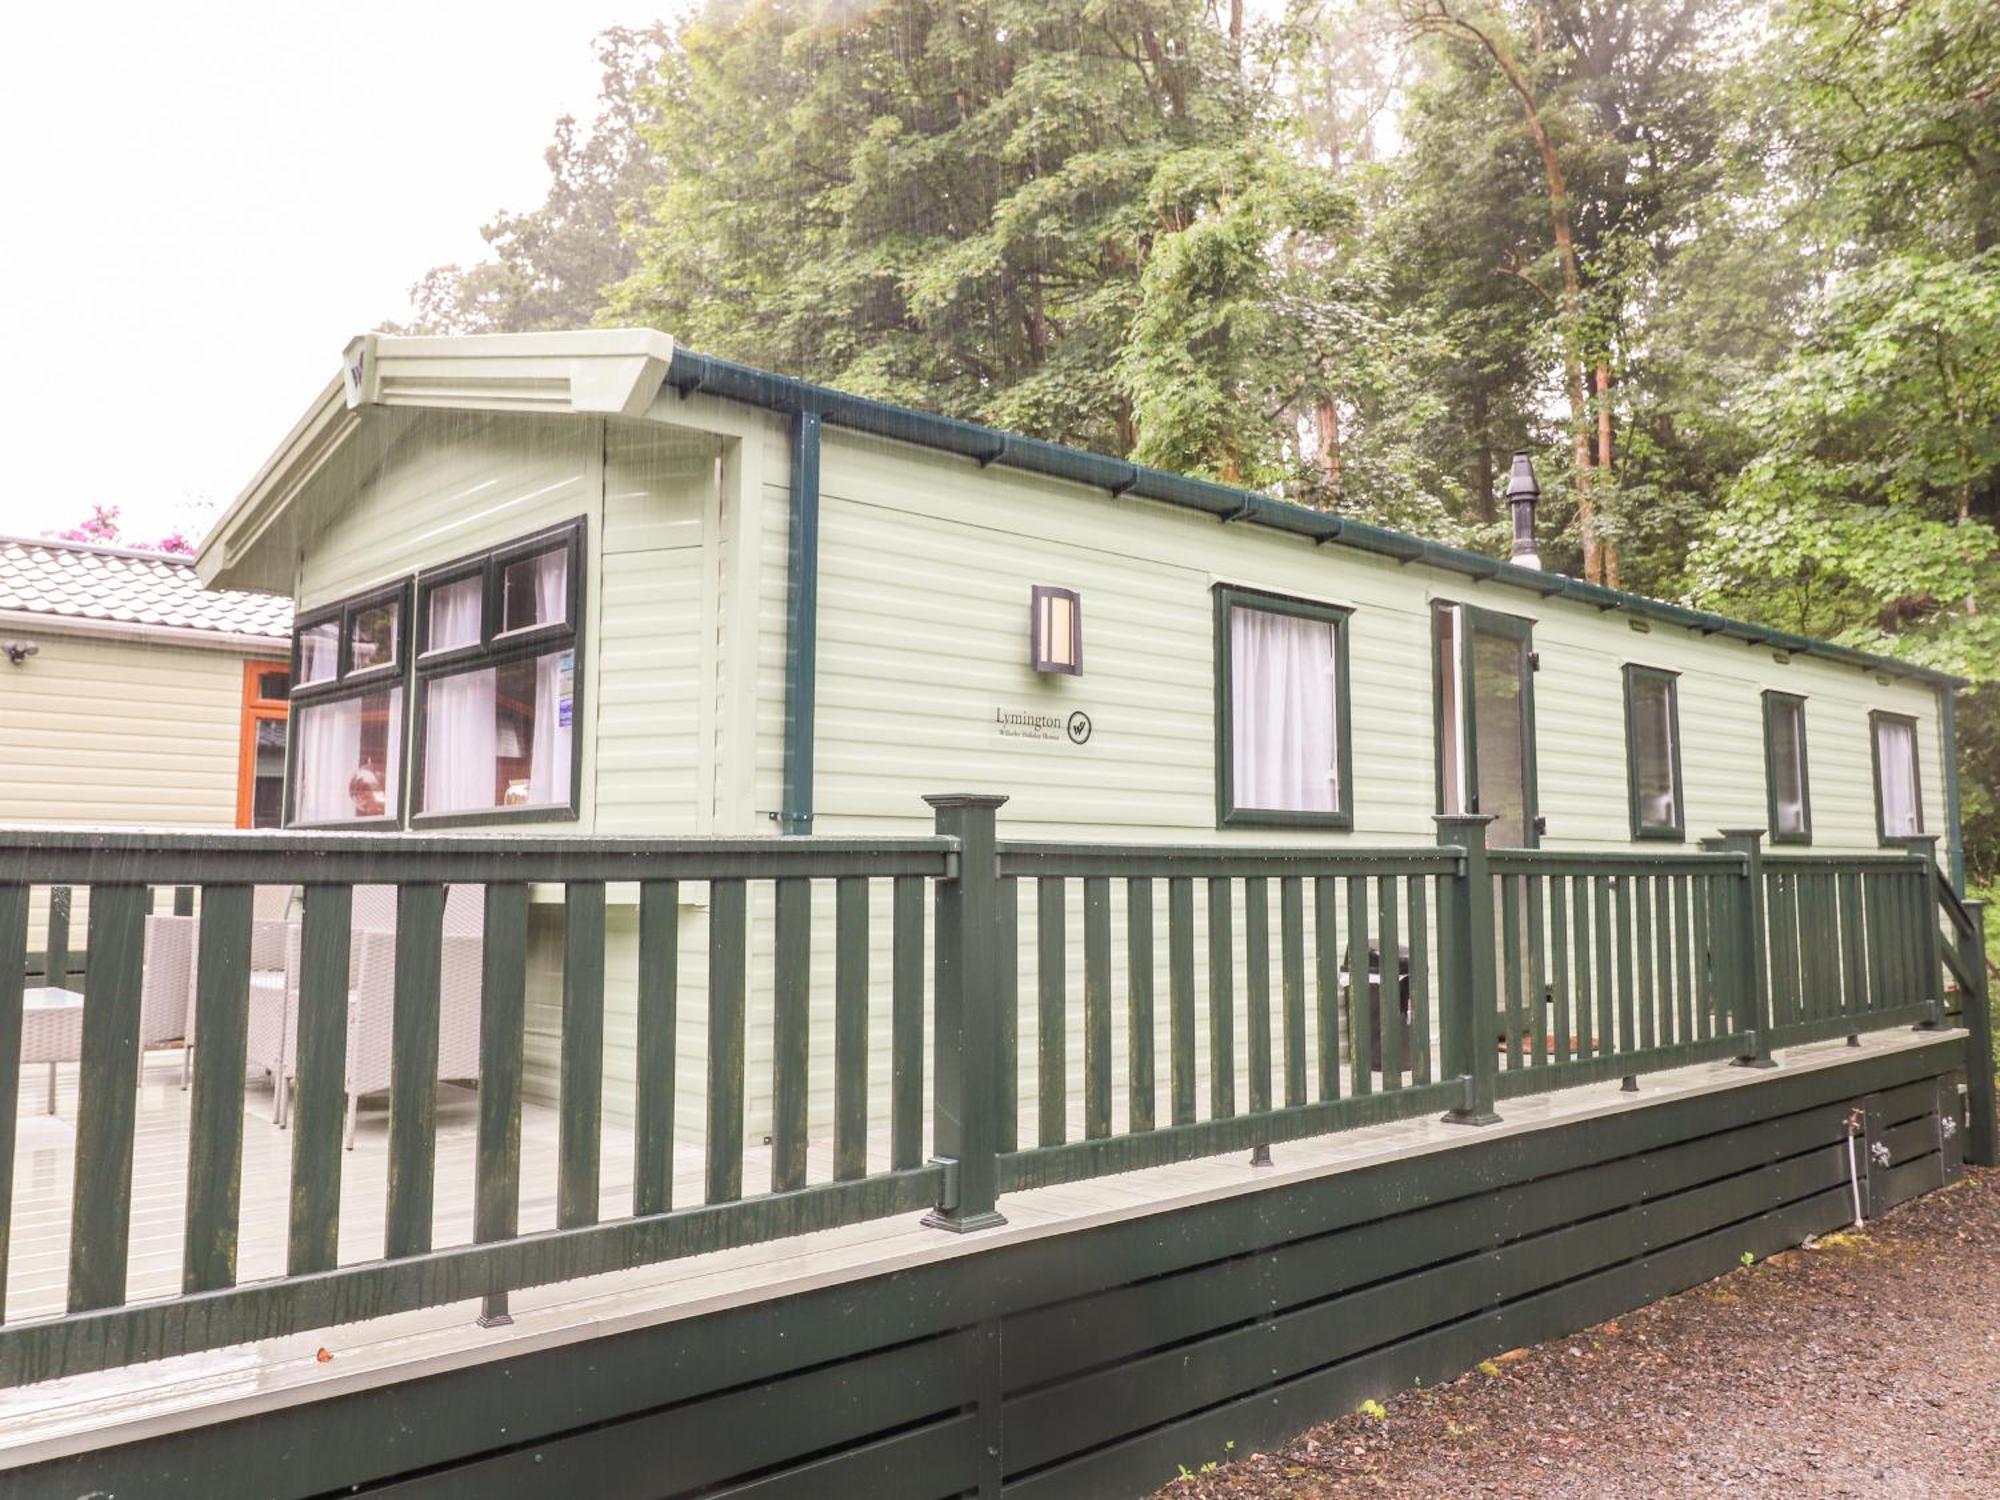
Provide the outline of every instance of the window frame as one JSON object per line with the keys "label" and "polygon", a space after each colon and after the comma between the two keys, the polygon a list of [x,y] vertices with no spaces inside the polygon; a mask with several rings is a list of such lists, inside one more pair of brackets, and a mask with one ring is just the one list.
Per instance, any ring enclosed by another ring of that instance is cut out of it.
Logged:
{"label": "window frame", "polygon": [[[1868,717],[1872,777],[1878,842],[1882,847],[1903,848],[1903,839],[1925,836],[1925,824],[1921,764],[1921,743],[1918,732],[1919,722],[1916,716],[1884,710],[1871,710]],[[1879,731],[1878,725],[1883,722],[1892,722],[1907,726],[1911,736],[1911,773],[1913,806],[1916,816],[1916,827],[1913,833],[1891,835],[1886,829]]]}
{"label": "window frame", "polygon": [[[1767,841],[1772,844],[1810,845],[1813,841],[1808,742],[1805,695],[1767,688],[1762,694],[1764,747],[1767,796]],[[1779,826],[1775,716],[1780,709],[1797,712],[1798,718],[1798,761],[1802,830],[1793,832],[1782,831]]]}
{"label": "window frame", "polygon": [[[587,538],[587,518],[581,516],[418,572],[413,593],[418,629],[412,657],[411,718],[412,745],[409,769],[408,826],[432,829],[504,822],[510,824],[577,820],[580,816],[582,778],[581,727],[585,700],[583,662],[583,554]],[[427,741],[427,688],[432,681],[536,659],[562,649],[572,653],[570,785],[566,802],[519,808],[500,807],[432,813],[422,812]],[[499,630],[504,572],[509,565],[552,551],[558,545],[567,545],[565,619],[508,632]],[[428,650],[431,597],[437,589],[471,578],[481,578],[481,625],[479,642],[437,651]]]}
{"label": "window frame", "polygon": [[[281,826],[286,829],[400,829],[407,800],[408,707],[410,698],[412,580],[407,576],[296,614],[292,630],[285,783]],[[392,752],[398,770],[395,799],[385,799],[385,812],[378,817],[299,822],[297,815],[297,737],[290,733],[289,720],[294,709],[306,709],[402,688],[405,706]],[[353,671],[351,637],[353,616],[390,601],[398,605],[397,650],[391,663]],[[306,631],[331,621],[336,625],[336,672],[333,678],[309,684],[302,684],[302,643]]]}
{"label": "window frame", "polygon": [[[1685,791],[1678,718],[1678,672],[1628,661],[1623,668],[1628,801],[1631,840],[1636,841],[1685,843],[1686,839]],[[1668,758],[1673,790],[1673,823],[1667,824],[1649,822],[1643,817],[1639,772],[1638,743],[1637,686],[1643,682],[1658,682],[1666,688],[1668,739]]]}
{"label": "window frame", "polygon": [[239,745],[236,828],[247,829],[254,827],[255,773],[258,723],[274,721],[287,724],[286,764],[281,776],[279,818],[279,828],[284,826],[290,775],[289,718],[289,698],[271,698],[260,691],[262,679],[272,673],[291,671],[288,663],[274,659],[254,659],[244,662],[243,693]]}
{"label": "window frame", "polygon": [[[1350,671],[1350,607],[1278,594],[1241,585],[1215,584],[1214,589],[1215,762],[1217,769],[1217,827],[1305,828],[1346,832],[1354,828],[1354,805]],[[1236,807],[1234,799],[1233,713],[1234,667],[1230,635],[1230,613],[1237,606],[1326,623],[1333,627],[1336,671],[1335,714],[1335,751],[1339,806],[1327,812]]]}

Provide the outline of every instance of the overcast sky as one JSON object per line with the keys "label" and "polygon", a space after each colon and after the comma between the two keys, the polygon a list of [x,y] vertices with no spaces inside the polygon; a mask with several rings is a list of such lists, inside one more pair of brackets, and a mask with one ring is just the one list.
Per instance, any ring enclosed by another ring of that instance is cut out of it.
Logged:
{"label": "overcast sky", "polygon": [[498,208],[538,204],[547,178],[541,154],[562,111],[589,118],[598,77],[590,39],[609,24],[639,24],[676,6],[599,0],[350,0],[337,7],[213,0],[186,6],[24,2],[0,16],[0,137],[9,143],[5,214],[0,216],[0,443],[0,533],[33,535],[75,523],[99,501],[121,507],[128,536],[145,541],[182,524],[194,533],[237,492],[336,369],[345,339],[407,311],[407,288],[429,265],[481,256],[478,228]]}

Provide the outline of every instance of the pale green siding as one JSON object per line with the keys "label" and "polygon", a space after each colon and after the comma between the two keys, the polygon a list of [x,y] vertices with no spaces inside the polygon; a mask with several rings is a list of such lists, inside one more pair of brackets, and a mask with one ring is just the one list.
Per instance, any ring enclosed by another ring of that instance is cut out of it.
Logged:
{"label": "pale green siding", "polygon": [[[920,794],[950,789],[1007,793],[1002,835],[1181,842],[1285,840],[1352,845],[1431,842],[1434,798],[1431,605],[1448,599],[1536,619],[1539,791],[1551,849],[1613,847],[1628,843],[1622,669],[1628,660],[1678,671],[1688,838],[1766,821],[1760,692],[1773,687],[1806,696],[1816,847],[1867,850],[1876,847],[1867,712],[1884,707],[1919,718],[1927,828],[1944,831],[1935,695],[1925,687],[1656,624],[1641,634],[1624,617],[1272,532],[830,429],[823,454],[814,828],[820,833],[919,832],[930,820]],[[410,423],[370,474],[354,476],[300,563],[301,602],[314,604],[580,514],[590,521],[584,630],[584,818],[526,832],[769,833],[782,799],[788,558],[787,419],[702,397],[662,396],[647,423],[584,418],[427,416]],[[1355,832],[1216,829],[1213,585],[1236,583],[1350,607]],[[683,891],[678,1123],[698,1135],[706,1061],[706,890]],[[612,890],[608,932],[606,1108],[631,1110],[636,928],[630,891]],[[531,930],[530,1086],[552,1097],[559,1067],[561,912],[541,891]],[[1084,676],[1041,677],[1028,667],[1029,588],[1037,582],[1077,588],[1083,598]],[[769,891],[753,894],[748,1059],[751,1139],[767,1127],[771,1061]],[[811,1117],[817,1135],[831,1128],[831,891],[816,902]],[[888,1073],[888,890],[877,889],[871,999],[871,1083],[884,1102]],[[1093,720],[1088,744],[1005,737],[996,714],[1081,710]],[[1034,1058],[1033,894],[1024,891],[1021,1034],[1025,1076]],[[1080,901],[1073,896],[1068,920],[1071,963],[1081,960]],[[1072,1082],[1081,1075],[1081,1036],[1067,1037]]]}
{"label": "pale green siding", "polygon": [[[1539,784],[1550,849],[1628,844],[1622,668],[1629,660],[1679,671],[1686,824],[1691,840],[1725,827],[1762,826],[1766,820],[1760,692],[1769,687],[1806,695],[1816,847],[1876,848],[1866,714],[1881,707],[1919,719],[1927,828],[1944,830],[1936,699],[1930,688],[1804,657],[1780,665],[1769,649],[1657,624],[1639,634],[1622,614],[1491,585],[1143,501],[1115,500],[1073,485],[842,432],[829,436],[823,461],[817,802],[822,832],[883,828],[925,817],[917,792],[951,787],[1008,792],[1007,830],[1078,838],[1203,839],[1375,843],[1430,840],[1434,799],[1430,607],[1444,599],[1535,619]],[[1216,829],[1212,585],[1225,581],[1350,606],[1355,832]],[[1082,595],[1085,673],[1079,678],[1036,674],[1028,664],[1028,591],[1036,583],[1075,587]],[[1093,720],[1088,744],[1005,739],[993,723],[998,709],[1066,714],[1080,708]]]}
{"label": "pale green siding", "polygon": [[696,811],[702,798],[703,738],[714,733],[712,695],[719,587],[716,520],[718,443],[705,435],[621,422],[607,436],[597,640],[585,648],[597,661],[596,829],[611,834],[686,834],[703,831]]}

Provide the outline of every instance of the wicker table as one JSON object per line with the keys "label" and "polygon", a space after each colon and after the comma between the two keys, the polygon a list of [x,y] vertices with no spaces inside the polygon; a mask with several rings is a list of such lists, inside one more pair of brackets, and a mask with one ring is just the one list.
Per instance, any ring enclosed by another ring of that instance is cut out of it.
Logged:
{"label": "wicker table", "polygon": [[47,1114],[56,1114],[57,1063],[80,1061],[84,997],[81,993],[53,986],[29,987],[23,993],[23,1029],[21,1059],[23,1065],[42,1063],[48,1064]]}

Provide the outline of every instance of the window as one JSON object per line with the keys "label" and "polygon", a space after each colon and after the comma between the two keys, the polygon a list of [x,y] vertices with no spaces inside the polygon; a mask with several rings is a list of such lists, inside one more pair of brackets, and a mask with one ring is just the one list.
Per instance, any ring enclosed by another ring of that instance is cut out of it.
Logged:
{"label": "window", "polygon": [[1218,809],[1219,823],[1346,828],[1352,827],[1351,758],[1348,732],[1346,609],[1267,595],[1230,586],[1216,589]]}
{"label": "window", "polygon": [[1921,789],[1916,742],[1916,721],[1910,717],[1875,711],[1870,716],[1876,795],[1878,837],[1884,842],[1923,833]]}
{"label": "window", "polygon": [[1806,745],[1805,700],[1800,696],[1769,690],[1763,694],[1769,830],[1772,843],[1811,843],[1811,823]]}
{"label": "window", "polygon": [[1676,674],[1645,666],[1627,665],[1625,669],[1628,784],[1632,838],[1678,840],[1684,837],[1683,799],[1677,716]]}
{"label": "window", "polygon": [[289,687],[292,702],[290,808],[285,820],[289,827],[394,822],[400,817],[408,584],[402,582],[301,615],[296,625]]}
{"label": "window", "polygon": [[290,673],[284,665],[265,662],[245,663],[242,733],[240,742],[237,826],[241,828],[265,828],[282,826]]}
{"label": "window", "polygon": [[526,815],[573,817],[576,811],[577,604],[583,536],[582,522],[576,522],[428,572],[418,579],[417,608],[422,634],[416,663],[418,718],[413,821],[464,820]]}

